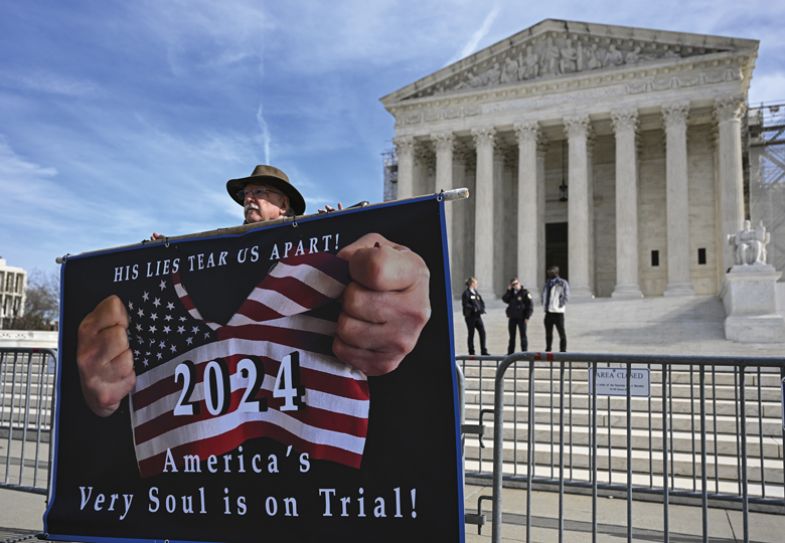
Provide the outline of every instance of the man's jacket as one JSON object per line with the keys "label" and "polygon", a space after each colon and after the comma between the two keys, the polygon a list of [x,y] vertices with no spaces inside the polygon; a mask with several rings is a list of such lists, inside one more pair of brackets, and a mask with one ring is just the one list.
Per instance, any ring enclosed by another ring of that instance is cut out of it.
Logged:
{"label": "man's jacket", "polygon": [[503,295],[502,300],[509,305],[506,309],[506,314],[509,319],[526,320],[531,317],[533,310],[532,296],[527,289],[522,288],[516,291],[511,288]]}
{"label": "man's jacket", "polygon": [[478,317],[486,312],[484,302],[479,292],[473,292],[467,288],[463,293],[462,298],[463,314],[465,318],[474,317]]}

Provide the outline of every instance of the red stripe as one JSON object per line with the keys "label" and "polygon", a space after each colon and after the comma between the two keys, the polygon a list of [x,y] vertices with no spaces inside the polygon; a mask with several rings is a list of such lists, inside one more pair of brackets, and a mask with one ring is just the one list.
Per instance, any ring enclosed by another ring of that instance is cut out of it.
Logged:
{"label": "red stripe", "polygon": [[[353,399],[365,400],[369,398],[370,393],[367,381],[340,376],[314,369],[307,368],[300,366],[300,384],[308,388]],[[175,383],[174,372],[164,378],[144,388],[133,393],[133,403],[136,410],[145,407],[165,396],[178,392],[182,389],[182,382]],[[224,358],[227,364],[227,370],[231,374],[236,373],[236,365],[239,360],[248,356],[252,356],[262,361],[265,374],[273,377],[277,375],[280,366],[280,362],[267,357],[252,355],[239,354]],[[203,362],[196,362],[197,382],[202,382],[204,369],[207,365]]]}
{"label": "red stripe", "polygon": [[236,314],[241,314],[255,321],[260,322],[276,319],[285,316],[270,308],[257,302],[253,302],[246,300]]}
{"label": "red stripe", "polygon": [[[319,428],[345,433],[359,437],[364,437],[367,433],[367,418],[352,416],[305,405],[296,411],[284,413],[305,424]],[[195,422],[207,420],[214,418],[207,410],[205,402],[201,400],[198,404],[199,414],[192,416],[176,416],[170,411],[134,428],[136,443],[140,444],[172,429]],[[282,402],[280,398],[273,398],[269,391],[262,391],[256,398],[266,398],[270,409],[279,409]],[[231,394],[229,413],[236,410],[245,391],[240,389]]]}
{"label": "red stripe", "polygon": [[219,339],[223,340],[234,339],[257,341],[265,341],[287,346],[297,350],[307,351],[329,356],[333,355],[332,348],[333,336],[319,333],[261,324],[249,324],[240,326],[224,327],[216,332]]}
{"label": "red stripe", "polygon": [[322,252],[324,253],[316,253],[308,255],[294,256],[281,260],[282,263],[292,266],[303,264],[309,265],[316,268],[340,282],[347,285],[350,280],[348,266],[348,262],[330,253]]}
{"label": "red stripe", "polygon": [[[190,443],[171,449],[172,454],[176,462],[181,461],[184,454],[196,454],[203,460],[212,455],[220,455],[233,450],[250,439],[262,437],[268,437],[284,444],[291,444],[299,451],[309,453],[311,459],[332,461],[358,470],[362,461],[362,454],[357,454],[334,446],[310,443],[275,425],[266,422],[256,421],[246,423],[225,433],[218,436]],[[139,470],[143,477],[149,477],[162,473],[165,459],[165,452],[155,456],[139,462]],[[246,471],[251,467],[246,458]]]}

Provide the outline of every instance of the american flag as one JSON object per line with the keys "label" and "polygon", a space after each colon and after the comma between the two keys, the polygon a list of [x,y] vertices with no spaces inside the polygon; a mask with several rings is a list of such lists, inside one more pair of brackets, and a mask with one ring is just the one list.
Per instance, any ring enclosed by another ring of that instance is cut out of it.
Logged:
{"label": "american flag", "polygon": [[[321,459],[359,468],[366,439],[369,404],[369,389],[366,376],[337,360],[332,353],[332,343],[340,307],[338,300],[349,280],[346,262],[326,252],[280,260],[243,301],[226,325],[204,320],[178,273],[140,286],[139,291],[125,300],[130,320],[129,341],[134,354],[137,382],[131,397],[131,420],[139,469],[142,476],[152,476],[162,471],[168,449],[180,468],[183,455],[198,455],[201,460],[230,452],[251,438],[267,437]],[[193,403],[193,414],[175,414],[176,405]]]}

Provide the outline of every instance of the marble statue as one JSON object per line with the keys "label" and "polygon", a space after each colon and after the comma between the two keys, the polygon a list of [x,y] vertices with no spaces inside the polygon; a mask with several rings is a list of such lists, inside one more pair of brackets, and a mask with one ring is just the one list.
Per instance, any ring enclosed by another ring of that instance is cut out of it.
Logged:
{"label": "marble statue", "polygon": [[529,79],[536,78],[539,74],[539,59],[538,55],[534,50],[532,46],[529,44],[526,48],[526,56],[520,59],[520,79]]}
{"label": "marble statue", "polygon": [[561,49],[560,53],[561,55],[560,64],[559,64],[561,73],[571,73],[577,71],[578,51],[572,46],[572,41],[568,39],[566,42],[565,47]]}
{"label": "marble statue", "polygon": [[607,53],[605,58],[604,65],[607,66],[613,65],[615,66],[623,64],[624,60],[622,52],[618,50],[614,44],[610,44],[609,49]]}
{"label": "marble statue", "polygon": [[762,222],[754,229],[751,226],[751,221],[745,219],[743,228],[733,235],[728,235],[728,242],[735,246],[735,264],[744,266],[760,264],[765,265],[767,258],[767,252],[766,247],[770,241],[770,233],[766,229]]}

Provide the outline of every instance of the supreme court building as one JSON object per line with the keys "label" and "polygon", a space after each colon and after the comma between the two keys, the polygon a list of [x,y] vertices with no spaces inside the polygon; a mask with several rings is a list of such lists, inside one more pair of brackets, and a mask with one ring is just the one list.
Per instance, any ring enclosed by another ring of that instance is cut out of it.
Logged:
{"label": "supreme court building", "polygon": [[476,274],[485,296],[499,296],[515,274],[535,293],[543,284],[546,265],[558,264],[571,285],[574,297],[629,297],[719,293],[726,270],[733,265],[733,248],[726,239],[740,228],[745,218],[744,127],[747,95],[759,46],[755,40],[556,20],[546,20],[383,97],[383,104],[394,117],[398,183],[385,189],[391,197],[402,198],[467,186],[472,197],[446,205],[454,293],[460,293],[465,277]]}

